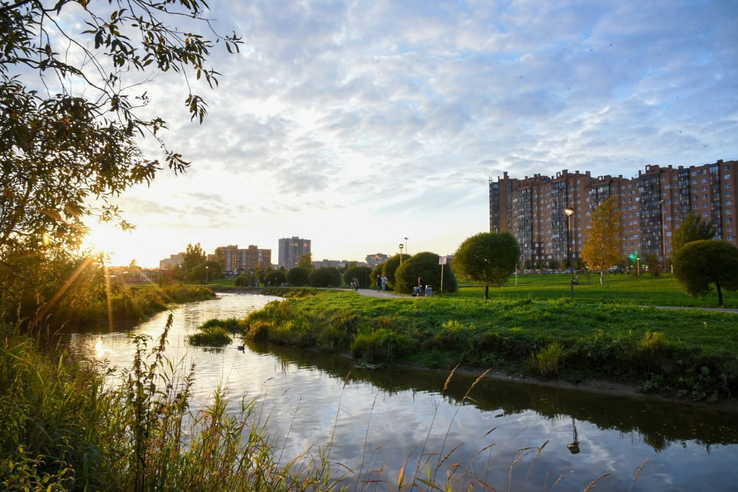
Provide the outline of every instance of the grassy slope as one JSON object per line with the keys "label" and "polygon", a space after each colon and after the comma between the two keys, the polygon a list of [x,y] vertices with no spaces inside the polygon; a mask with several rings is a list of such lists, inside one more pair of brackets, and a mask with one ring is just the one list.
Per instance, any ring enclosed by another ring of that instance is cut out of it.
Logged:
{"label": "grassy slope", "polygon": [[[520,278],[517,290],[503,288],[504,297],[484,301],[481,288],[465,287],[459,294],[429,298],[370,298],[347,292],[324,292],[290,301],[280,308],[272,307],[249,317],[251,336],[283,343],[333,350],[349,350],[368,359],[411,362],[431,367],[448,368],[458,363],[483,368],[491,367],[534,375],[543,373],[536,359],[555,343],[561,344],[561,353],[554,356],[552,375],[574,380],[597,377],[632,382],[648,389],[690,395],[696,399],[731,397],[738,392],[738,315],[695,309],[674,311],[640,307],[635,303],[679,304],[665,301],[679,297],[672,279],[625,279],[611,284],[610,292],[616,302],[599,299],[592,293],[599,285],[585,286],[590,293],[583,302],[584,293],[573,302],[561,295],[561,277],[542,280],[538,277],[536,286],[525,291]],[[638,296],[633,285],[654,287]],[[557,285],[559,294],[555,299],[545,299],[547,294],[552,297]],[[361,351],[356,347],[359,339],[363,342]]]}

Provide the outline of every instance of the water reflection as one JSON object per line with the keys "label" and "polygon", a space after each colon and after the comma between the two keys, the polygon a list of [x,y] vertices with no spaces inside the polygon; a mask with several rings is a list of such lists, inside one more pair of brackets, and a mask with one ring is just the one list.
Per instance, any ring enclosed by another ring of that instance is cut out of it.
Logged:
{"label": "water reflection", "polygon": [[[360,481],[347,482],[362,490],[393,488],[404,462],[407,474],[427,469],[441,477],[451,469],[458,476],[483,477],[499,489],[510,481],[512,490],[550,488],[560,479],[557,489],[582,490],[600,476],[613,473],[596,484],[599,490],[627,490],[644,461],[649,460],[638,478],[636,489],[693,490],[697,489],[732,490],[738,473],[734,464],[738,458],[738,425],[735,414],[707,408],[489,379],[482,380],[470,391],[477,375],[455,374],[443,391],[449,373],[400,367],[373,369],[358,367],[351,359],[269,344],[248,344],[243,351],[237,349],[240,342],[220,349],[196,348],[186,345],[186,337],[209,318],[241,316],[273,299],[260,296],[222,296],[217,300],[188,305],[176,310],[167,353],[186,367],[196,364],[196,380],[192,408],[201,407],[219,384],[228,388],[234,413],[240,408],[241,398],[256,399],[257,417],[277,443],[284,463],[296,457],[329,451],[332,458],[363,478],[380,480],[383,485],[376,487]],[[112,366],[128,367],[134,350],[125,333],[89,333],[72,335],[72,346],[95,357],[106,357]],[[158,336],[164,328],[165,313],[138,327],[136,332]],[[539,456],[536,450],[546,444]]]}

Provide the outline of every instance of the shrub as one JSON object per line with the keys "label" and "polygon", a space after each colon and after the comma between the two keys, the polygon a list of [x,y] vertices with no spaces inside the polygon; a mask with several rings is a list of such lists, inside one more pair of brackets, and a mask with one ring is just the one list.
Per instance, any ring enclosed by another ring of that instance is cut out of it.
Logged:
{"label": "shrub", "polygon": [[359,282],[359,287],[371,287],[372,285],[371,273],[372,271],[369,267],[361,266],[354,266],[347,269],[343,276],[343,279],[346,285],[350,285],[353,278],[356,278]]}
{"label": "shrub", "polygon": [[370,362],[389,362],[409,355],[415,347],[415,341],[410,337],[385,329],[381,329],[369,334],[361,334],[356,337],[351,347],[352,355],[357,358],[362,358]]}
{"label": "shrub", "polygon": [[564,349],[560,343],[556,342],[547,346],[534,355],[532,355],[532,363],[534,367],[542,376],[547,377],[558,374],[562,359]]}
{"label": "shrub", "polygon": [[290,286],[302,287],[303,286],[309,285],[310,279],[310,270],[304,267],[296,267],[289,270],[286,275],[286,280]]}
{"label": "shrub", "polygon": [[341,274],[336,268],[321,268],[316,270],[311,271],[309,275],[309,284],[313,287],[339,287],[342,282]]}
{"label": "shrub", "polygon": [[232,338],[226,329],[222,327],[212,327],[203,329],[198,333],[192,334],[187,337],[190,344],[194,346],[203,346],[218,347],[227,345],[232,342]]}
{"label": "shrub", "polygon": [[264,283],[273,286],[278,286],[286,282],[286,273],[282,270],[272,270],[265,275],[264,279]]}
{"label": "shrub", "polygon": [[[427,285],[432,285],[435,293],[440,292],[441,284],[441,267],[438,263],[439,259],[439,255],[428,252],[419,253],[403,263],[397,270],[395,274],[395,290],[399,292],[410,293],[414,287],[418,285],[418,277],[422,277]],[[457,291],[457,281],[452,269],[449,265],[445,265],[443,273],[443,292],[450,293]]]}

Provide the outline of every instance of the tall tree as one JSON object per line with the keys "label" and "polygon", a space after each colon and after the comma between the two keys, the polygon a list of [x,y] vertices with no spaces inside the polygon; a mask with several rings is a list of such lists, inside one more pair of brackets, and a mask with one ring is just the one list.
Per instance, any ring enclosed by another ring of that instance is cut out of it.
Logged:
{"label": "tall tree", "polygon": [[716,232],[716,226],[711,222],[704,221],[694,212],[690,211],[685,218],[681,225],[674,231],[672,239],[672,258],[677,255],[680,249],[688,243],[695,241],[713,239]]}
{"label": "tall tree", "polygon": [[495,285],[500,289],[513,272],[520,258],[520,248],[518,242],[510,233],[503,232],[499,233],[480,233],[470,237],[461,244],[455,254],[453,261],[454,269],[460,278],[484,284],[485,288],[485,299],[489,299],[489,285]]}
{"label": "tall tree", "polygon": [[714,240],[691,241],[683,246],[673,258],[675,277],[687,294],[694,297],[703,297],[711,290],[711,285],[715,285],[718,296],[718,306],[723,308],[723,290],[732,291],[738,290],[738,248],[726,241]]}
{"label": "tall tree", "polygon": [[618,209],[617,197],[613,196],[600,203],[598,207],[593,211],[589,236],[582,249],[583,260],[594,269],[600,269],[600,283],[604,285],[604,272],[609,268],[622,260],[621,236],[621,218],[622,214]]}
{"label": "tall tree", "polygon": [[191,274],[194,272],[196,267],[202,264],[206,261],[206,255],[200,244],[192,245],[190,242],[187,247],[183,257],[183,266],[186,278],[189,279]]}
{"label": "tall tree", "polygon": [[312,253],[307,253],[302,255],[301,254],[298,264],[299,267],[302,267],[311,270],[313,269],[312,258]]}
{"label": "tall tree", "polygon": [[[236,35],[223,37],[212,31],[209,20],[204,16],[207,6],[203,0],[169,0],[163,3],[144,0],[93,2],[86,0],[0,0],[0,169],[0,300],[4,312],[15,311],[7,303],[26,298],[43,305],[45,297],[18,289],[34,289],[47,282],[54,293],[66,280],[53,273],[44,278],[29,279],[21,262],[31,258],[41,273],[79,248],[89,220],[116,221],[124,228],[130,227],[110,200],[135,184],[149,183],[164,164],[176,173],[184,172],[190,164],[176,151],[167,147],[161,136],[166,120],[146,107],[151,101],[144,84],[162,72],[171,72],[204,80],[211,87],[217,85],[217,71],[206,67],[211,48],[220,40],[229,51],[237,51],[240,40]],[[187,82],[185,102],[192,119],[203,120],[207,111],[203,98],[192,91],[194,80]],[[152,136],[163,149],[162,159],[147,157],[139,145],[141,136]],[[176,28],[175,22],[193,29]]]}

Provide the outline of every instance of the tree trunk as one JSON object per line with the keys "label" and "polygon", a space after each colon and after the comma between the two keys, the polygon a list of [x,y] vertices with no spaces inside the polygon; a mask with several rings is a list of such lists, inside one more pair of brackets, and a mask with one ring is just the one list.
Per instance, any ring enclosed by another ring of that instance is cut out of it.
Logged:
{"label": "tree trunk", "polygon": [[601,268],[600,271],[600,284],[603,285],[604,285],[604,269]]}
{"label": "tree trunk", "polygon": [[485,299],[488,299],[489,297],[489,285],[487,284],[485,284]]}
{"label": "tree trunk", "polygon": [[723,299],[721,287],[719,282],[716,282],[716,287],[718,295],[718,307],[721,308],[723,307]]}

